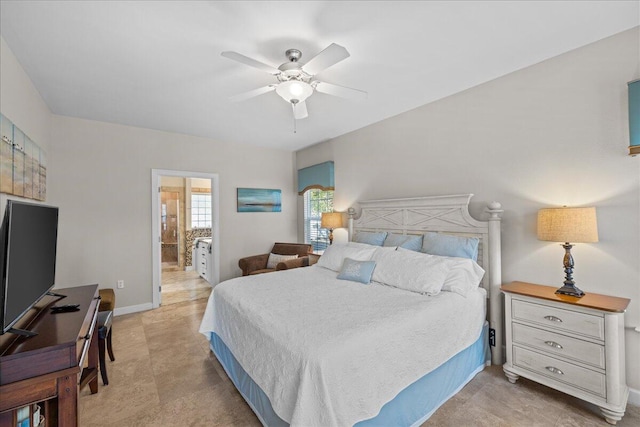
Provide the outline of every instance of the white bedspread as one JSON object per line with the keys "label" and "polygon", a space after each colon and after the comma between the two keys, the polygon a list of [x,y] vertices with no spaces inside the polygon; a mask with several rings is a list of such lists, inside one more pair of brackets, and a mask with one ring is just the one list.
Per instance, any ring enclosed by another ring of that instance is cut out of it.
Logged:
{"label": "white bedspread", "polygon": [[336,279],[337,273],[317,266],[237,278],[218,284],[211,295],[200,329],[209,339],[210,331],[218,334],[244,369],[268,396],[276,413],[293,426],[346,426],[376,416],[383,405],[392,399],[403,389],[473,343],[480,335],[485,316],[485,293],[483,288],[464,297],[452,292],[442,292],[436,296],[426,296],[374,283],[368,285]]}

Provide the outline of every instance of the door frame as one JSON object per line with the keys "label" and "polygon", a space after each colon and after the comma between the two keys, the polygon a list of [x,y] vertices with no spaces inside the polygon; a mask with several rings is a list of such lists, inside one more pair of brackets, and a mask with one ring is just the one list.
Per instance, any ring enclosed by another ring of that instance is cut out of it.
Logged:
{"label": "door frame", "polygon": [[152,238],[152,308],[159,308],[161,301],[161,294],[160,290],[161,282],[161,238],[160,231],[161,227],[160,220],[161,197],[160,196],[160,177],[165,176],[210,179],[211,183],[212,209],[212,253],[213,271],[211,277],[211,283],[212,287],[219,283],[220,277],[219,234],[219,174],[187,171],[181,171],[161,169],[151,169],[151,194],[152,204],[151,208]]}

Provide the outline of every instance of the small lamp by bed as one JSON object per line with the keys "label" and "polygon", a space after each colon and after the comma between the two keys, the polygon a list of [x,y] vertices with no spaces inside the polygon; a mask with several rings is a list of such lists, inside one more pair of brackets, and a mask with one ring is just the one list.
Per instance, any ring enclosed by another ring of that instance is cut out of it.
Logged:
{"label": "small lamp by bed", "polygon": [[572,276],[574,261],[570,251],[573,246],[570,242],[577,243],[589,243],[598,242],[598,235],[596,213],[595,207],[572,208],[563,207],[561,208],[545,208],[539,210],[537,221],[537,236],[539,240],[559,242],[564,242],[565,255],[563,260],[565,275],[564,285],[556,291],[556,294],[568,295],[580,298],[586,294],[576,286]]}
{"label": "small lamp by bed", "polygon": [[343,228],[342,219],[342,213],[338,212],[323,212],[321,216],[321,228],[329,229],[329,244],[331,245],[333,241],[333,230],[337,228]]}

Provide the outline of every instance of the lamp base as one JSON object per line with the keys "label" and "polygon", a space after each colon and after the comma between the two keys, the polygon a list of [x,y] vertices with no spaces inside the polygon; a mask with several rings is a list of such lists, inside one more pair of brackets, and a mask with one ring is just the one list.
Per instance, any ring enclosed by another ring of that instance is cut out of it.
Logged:
{"label": "lamp base", "polygon": [[565,284],[564,286],[556,290],[555,294],[560,294],[567,295],[579,298],[584,296],[586,294],[585,293],[574,285],[572,284]]}
{"label": "lamp base", "polygon": [[560,294],[567,295],[579,298],[585,295],[583,291],[576,287],[572,276],[574,264],[574,261],[570,251],[573,246],[567,241],[563,246],[565,253],[563,261],[564,268],[565,274],[564,286],[558,289],[555,293]]}

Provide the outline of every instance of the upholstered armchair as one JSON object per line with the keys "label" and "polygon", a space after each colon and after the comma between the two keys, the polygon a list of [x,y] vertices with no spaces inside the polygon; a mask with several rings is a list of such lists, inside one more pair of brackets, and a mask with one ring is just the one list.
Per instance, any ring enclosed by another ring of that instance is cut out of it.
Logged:
{"label": "upholstered armchair", "polygon": [[[241,270],[243,276],[270,272],[308,266],[309,262],[308,254],[312,252],[312,244],[286,243],[275,243],[270,253],[251,256],[240,259],[238,264]],[[292,256],[296,255],[299,257],[286,260],[275,262],[274,258],[280,258],[276,255]],[[271,253],[277,256],[272,256],[272,263],[276,265],[269,265],[269,260]]]}

